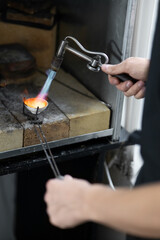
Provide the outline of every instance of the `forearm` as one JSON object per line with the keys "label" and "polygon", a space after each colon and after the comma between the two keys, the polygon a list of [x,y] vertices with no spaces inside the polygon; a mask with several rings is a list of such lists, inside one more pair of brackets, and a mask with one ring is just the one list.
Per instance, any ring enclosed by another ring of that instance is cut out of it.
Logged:
{"label": "forearm", "polygon": [[160,183],[152,185],[140,187],[133,190],[124,189],[120,189],[113,191],[105,187],[98,185],[93,185],[89,193],[88,198],[89,214],[90,218],[89,220],[109,226],[121,231],[131,234],[146,237],[160,237]]}

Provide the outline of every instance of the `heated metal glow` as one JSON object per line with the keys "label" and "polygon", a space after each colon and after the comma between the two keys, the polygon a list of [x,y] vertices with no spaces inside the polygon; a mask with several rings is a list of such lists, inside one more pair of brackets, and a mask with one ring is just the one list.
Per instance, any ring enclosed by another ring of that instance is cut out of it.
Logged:
{"label": "heated metal glow", "polygon": [[48,104],[46,100],[41,98],[36,98],[38,97],[34,98],[30,98],[26,99],[23,100],[25,105],[26,105],[31,108],[38,108],[36,107],[42,108],[46,107]]}

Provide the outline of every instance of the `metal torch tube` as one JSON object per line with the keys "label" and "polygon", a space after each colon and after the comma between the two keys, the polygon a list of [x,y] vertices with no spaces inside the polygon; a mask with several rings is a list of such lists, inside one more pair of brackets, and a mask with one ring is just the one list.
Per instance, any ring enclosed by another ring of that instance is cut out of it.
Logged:
{"label": "metal torch tube", "polygon": [[67,45],[66,47],[65,45],[65,50],[66,50],[81,58],[89,62],[92,62],[93,58],[90,57],[86,55],[81,52],[78,51]]}

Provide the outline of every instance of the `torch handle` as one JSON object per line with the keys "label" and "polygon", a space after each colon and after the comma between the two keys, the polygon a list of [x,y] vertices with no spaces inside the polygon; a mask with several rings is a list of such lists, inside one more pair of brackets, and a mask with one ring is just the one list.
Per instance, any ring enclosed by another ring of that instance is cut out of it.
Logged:
{"label": "torch handle", "polygon": [[111,75],[113,76],[111,77],[116,77],[117,78],[122,82],[128,81],[129,80],[133,82],[134,84],[138,81],[140,81],[133,78],[129,75],[124,73],[124,74]]}

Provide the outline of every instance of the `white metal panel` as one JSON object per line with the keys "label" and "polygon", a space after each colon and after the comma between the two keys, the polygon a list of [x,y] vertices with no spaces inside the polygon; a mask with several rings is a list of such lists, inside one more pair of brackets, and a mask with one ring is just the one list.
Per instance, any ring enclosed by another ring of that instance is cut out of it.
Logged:
{"label": "white metal panel", "polygon": [[[132,48],[131,52],[131,56],[139,57],[150,58],[154,33],[157,14],[158,2],[160,1],[156,0],[138,0],[137,5],[136,15],[136,19],[133,38]],[[138,100],[137,100],[133,97],[128,98],[126,97],[125,96],[124,101],[122,116],[122,125],[127,131],[131,132],[136,129],[141,129],[141,122],[142,118],[143,108],[144,99]],[[143,163],[138,146],[134,146],[129,154],[133,154],[133,175],[134,173],[133,182],[134,182],[136,178],[138,172]]]}

